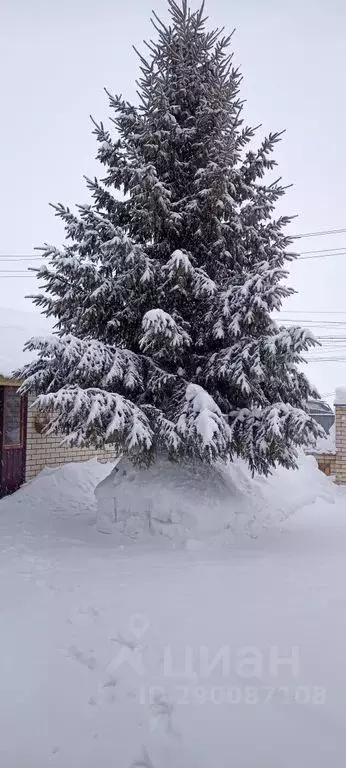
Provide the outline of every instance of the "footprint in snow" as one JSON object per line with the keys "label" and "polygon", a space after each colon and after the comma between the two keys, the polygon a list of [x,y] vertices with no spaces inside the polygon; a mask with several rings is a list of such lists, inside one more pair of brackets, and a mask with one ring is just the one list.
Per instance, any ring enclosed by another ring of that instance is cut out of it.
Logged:
{"label": "footprint in snow", "polygon": [[88,656],[84,653],[74,646],[70,646],[69,651],[69,656],[78,662],[92,671],[95,671],[97,664],[95,657],[91,656]]}
{"label": "footprint in snow", "polygon": [[54,746],[52,749],[51,754],[49,758],[49,762],[51,762],[58,754],[60,750],[61,749],[57,746]]}
{"label": "footprint in snow", "polygon": [[133,761],[130,768],[155,768],[145,747],[143,747],[142,752],[142,756],[138,759]]}
{"label": "footprint in snow", "polygon": [[167,699],[160,691],[154,697],[151,707],[152,716],[151,723],[151,730],[155,730],[159,727],[162,726],[165,733],[179,739],[181,738],[180,734],[174,729],[172,720],[174,711],[174,704]]}
{"label": "footprint in snow", "polygon": [[[74,622],[76,616],[85,617],[92,617],[95,624],[100,617],[101,613],[94,607],[87,608],[89,609],[78,608],[75,612],[73,619],[69,617],[64,623],[72,625]],[[68,591],[75,591],[72,589]]]}
{"label": "footprint in snow", "polygon": [[100,615],[100,611],[99,611],[95,608],[92,606],[86,609],[80,608],[76,611],[77,614],[81,616],[90,616],[96,621],[99,619]]}

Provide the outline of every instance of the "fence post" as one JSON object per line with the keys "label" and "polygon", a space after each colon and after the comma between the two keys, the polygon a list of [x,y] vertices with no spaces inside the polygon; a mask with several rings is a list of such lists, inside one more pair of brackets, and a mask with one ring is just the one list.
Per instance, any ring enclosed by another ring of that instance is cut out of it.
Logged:
{"label": "fence post", "polygon": [[341,484],[346,484],[346,388],[340,388],[336,390],[335,407],[335,430],[336,452],[336,483]]}

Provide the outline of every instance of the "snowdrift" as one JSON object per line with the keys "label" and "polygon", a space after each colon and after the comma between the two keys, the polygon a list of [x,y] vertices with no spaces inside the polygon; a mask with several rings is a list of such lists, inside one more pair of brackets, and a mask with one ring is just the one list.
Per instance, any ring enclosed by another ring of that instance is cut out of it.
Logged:
{"label": "snowdrift", "polygon": [[28,503],[37,509],[38,504],[50,510],[52,514],[65,515],[69,517],[74,514],[83,514],[86,509],[95,508],[93,494],[96,485],[108,475],[113,465],[102,463],[94,459],[82,463],[68,463],[58,468],[46,468],[22,489],[20,493],[22,502]]}
{"label": "snowdrift", "polygon": [[22,487],[19,491],[12,496],[6,497],[0,501],[0,519],[2,514],[9,510],[12,519],[16,517],[26,522],[43,523],[49,518],[70,518],[76,516],[80,517],[82,522],[84,518],[91,518],[95,520],[95,503],[94,490],[98,483],[109,474],[113,464],[105,464],[93,459],[82,463],[70,463],[58,468],[46,468],[35,478]]}
{"label": "snowdrift", "polygon": [[190,548],[198,547],[203,540],[230,541],[237,535],[257,536],[261,530],[281,523],[302,507],[313,504],[319,498],[332,503],[337,489],[318,469],[315,458],[302,455],[298,471],[293,472],[279,468],[268,478],[252,478],[246,465],[241,460],[228,465],[178,465],[162,460],[148,469],[135,468],[128,460],[123,460],[100,482],[95,491],[98,508],[97,529],[102,533],[120,533],[131,539],[146,539],[156,535]]}
{"label": "snowdrift", "polygon": [[197,549],[207,546],[228,546],[240,539],[256,538],[268,529],[279,527],[291,516],[320,499],[332,504],[339,491],[332,481],[319,472],[315,458],[301,454],[298,471],[276,470],[273,476],[252,478],[245,464],[239,460],[229,465],[203,466],[182,466],[162,461],[147,470],[135,468],[124,459],[118,465],[101,463],[96,460],[68,464],[56,469],[46,469],[17,493],[0,501],[0,532],[9,516],[21,526],[32,526],[46,536],[53,535],[55,540],[77,538],[80,542],[91,541],[101,544],[102,534],[109,534],[107,546],[126,548],[141,543],[150,547]]}

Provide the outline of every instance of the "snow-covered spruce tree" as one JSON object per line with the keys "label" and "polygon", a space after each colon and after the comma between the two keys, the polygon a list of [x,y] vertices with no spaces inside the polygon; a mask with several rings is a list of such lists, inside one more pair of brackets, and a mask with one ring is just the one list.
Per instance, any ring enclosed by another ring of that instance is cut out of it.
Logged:
{"label": "snow-covered spruce tree", "polygon": [[320,429],[305,411],[307,399],[316,394],[299,367],[304,353],[315,341],[305,329],[278,327],[270,315],[292,291],[285,285],[289,238],[284,232],[288,217],[273,218],[275,203],[285,192],[279,182],[265,184],[264,175],[276,165],[271,155],[280,134],[271,134],[256,150],[248,149],[256,131],[243,125],[239,86],[241,78],[229,52],[230,38],[219,31],[207,31],[203,8],[191,13],[185,1],[168,0],[170,22],[167,26],[153,14],[157,40],[148,44],[148,59],[140,55],[139,106],[133,106],[118,96],[109,96],[116,135],[95,123],[95,134],[99,143],[98,158],[106,170],[103,180],[86,180],[93,202],[79,207],[77,215],[61,205],[55,209],[67,228],[65,247],[44,246],[45,261],[38,273],[43,292],[33,299],[48,317],[56,320],[56,334],[46,340],[33,339],[27,346],[39,354],[24,370],[25,390],[37,393],[39,407],[52,413],[49,430],[65,434],[70,444],[101,446],[111,442],[134,461],[150,463],[162,451],[172,459],[211,461],[242,456],[254,471],[265,473],[277,464],[294,467],[297,446],[306,444]]}

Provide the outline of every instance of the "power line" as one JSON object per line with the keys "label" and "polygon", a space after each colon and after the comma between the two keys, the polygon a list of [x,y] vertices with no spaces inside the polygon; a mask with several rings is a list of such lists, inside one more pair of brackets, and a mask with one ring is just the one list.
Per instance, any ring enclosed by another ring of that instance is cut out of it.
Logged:
{"label": "power line", "polygon": [[303,233],[293,236],[292,235],[292,239],[297,239],[311,237],[318,237],[328,235],[341,234],[346,233],[346,228],[341,228],[339,229],[335,229],[320,231],[313,232]]}
{"label": "power line", "polygon": [[316,363],[320,364],[322,363],[331,362],[335,363],[339,362],[346,363],[346,358],[345,356],[343,357],[323,357],[306,360],[307,364]]}
{"label": "power line", "polygon": [[30,270],[18,269],[0,269],[0,275],[20,275],[25,277],[26,275],[30,275],[31,277],[31,272],[28,271]]}
{"label": "power line", "polygon": [[[339,256],[346,256],[346,246],[333,249],[324,249],[307,251],[303,251],[297,255],[296,261],[303,260],[318,259]],[[42,261],[43,257],[42,256],[11,254],[0,254],[0,262],[15,261]],[[294,239],[311,236],[314,234],[318,235],[329,234],[329,231],[324,233],[312,233],[304,235],[297,235]],[[345,230],[337,230],[334,232],[346,232],[346,228]],[[330,234],[334,234],[331,230]]]}
{"label": "power line", "polygon": [[0,271],[0,277],[1,281],[3,278],[15,278],[13,279],[20,278],[24,278],[31,277],[31,278],[35,277],[35,275],[28,273],[15,273],[17,274],[6,273],[2,274]]}
{"label": "power line", "polygon": [[[282,314],[306,314],[310,315],[317,314],[346,314],[346,311],[342,310],[288,310],[283,312]],[[281,318],[281,314],[280,312],[280,316]]]}
{"label": "power line", "polygon": [[296,261],[321,259],[339,256],[345,256],[346,254],[346,249],[345,251],[341,251],[337,253],[333,253],[331,252],[329,253],[319,254],[308,256],[298,256],[296,260]]}
{"label": "power line", "polygon": [[[311,317],[309,313],[307,313],[307,316],[301,317],[299,315],[304,313],[297,312],[298,317],[284,317],[280,315],[277,315],[272,318],[275,320],[281,320],[284,322],[306,322],[310,320],[313,323],[321,322],[325,324],[345,323],[346,319],[337,317],[339,313],[336,313],[336,316],[330,316],[329,313],[326,313],[327,317],[326,316],[320,317],[318,315]],[[343,312],[339,314],[344,314]]]}
{"label": "power line", "polygon": [[0,256],[0,262],[8,262],[17,261],[21,262],[26,261],[41,261],[43,257],[27,256],[21,256],[13,255],[11,256]]}
{"label": "power line", "polygon": [[[346,256],[346,248],[344,247],[341,249],[334,249],[332,250],[326,249],[320,252],[313,252],[309,255],[301,255],[304,254],[309,254],[309,252],[303,252],[297,255],[296,259],[293,260],[293,265],[296,261],[327,258],[339,256]],[[4,256],[0,256],[0,263],[16,261],[20,262],[35,262],[42,261],[44,257],[30,256],[22,256],[14,254],[12,255]]]}
{"label": "power line", "polygon": [[331,248],[314,250],[300,251],[300,255],[311,254],[317,254],[329,252],[334,252],[341,251],[345,249],[345,245],[341,247],[337,248]]}
{"label": "power line", "polygon": [[286,318],[274,317],[273,320],[277,321],[281,320],[283,324],[289,323],[290,324],[303,323],[301,322],[307,323],[314,326],[321,327],[342,327],[346,326],[346,320],[319,320],[315,318],[314,319],[304,318]]}

